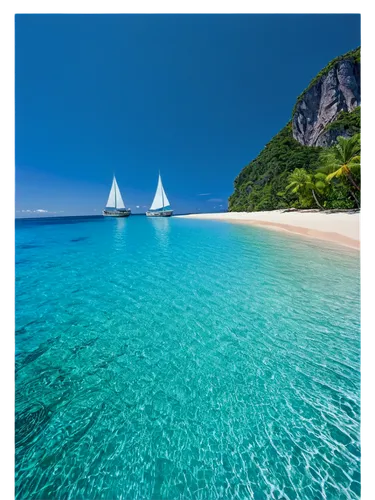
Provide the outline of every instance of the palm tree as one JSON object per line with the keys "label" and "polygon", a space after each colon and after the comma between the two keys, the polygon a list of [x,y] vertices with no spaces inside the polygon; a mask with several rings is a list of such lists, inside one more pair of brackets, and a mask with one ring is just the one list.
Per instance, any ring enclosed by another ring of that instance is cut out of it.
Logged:
{"label": "palm tree", "polygon": [[315,194],[315,189],[319,194],[323,195],[326,190],[327,186],[326,177],[325,175],[318,172],[318,173],[314,174],[314,188],[312,189],[312,193],[315,200],[318,206],[323,210],[325,209],[319,203]]}
{"label": "palm tree", "polygon": [[[360,141],[360,134],[356,134],[349,138],[337,137],[337,143],[331,148],[323,152],[321,158],[323,166],[320,170],[327,174],[326,181],[329,182],[334,178],[346,177],[353,186],[360,192],[360,188],[355,181],[352,175],[353,172],[360,172],[360,152],[361,148]],[[354,195],[354,196],[358,204],[358,201]]]}
{"label": "palm tree", "polygon": [[307,173],[305,169],[301,168],[296,168],[290,175],[288,178],[289,185],[285,188],[285,192],[289,191],[294,194],[299,194],[301,200],[305,194],[311,191],[314,199],[319,208],[324,209],[317,199],[316,192],[322,193],[325,187],[325,185],[322,179],[315,180],[313,176]]}
{"label": "palm tree", "polygon": [[[329,180],[327,183],[327,178],[328,176],[322,172],[319,172],[314,175],[315,179],[317,179],[316,184],[317,190],[320,194],[324,194],[325,191],[328,186],[329,182]],[[360,205],[358,200],[353,191],[348,187],[350,193],[357,204],[358,208],[360,208]]]}

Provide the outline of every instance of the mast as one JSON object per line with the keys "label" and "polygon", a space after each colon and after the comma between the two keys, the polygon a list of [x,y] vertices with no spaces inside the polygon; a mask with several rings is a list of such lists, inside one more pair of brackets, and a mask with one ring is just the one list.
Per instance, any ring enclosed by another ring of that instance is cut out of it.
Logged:
{"label": "mast", "polygon": [[116,195],[117,195],[116,191],[117,193],[116,184],[117,186],[116,180],[114,175],[114,180],[115,186],[114,186],[115,188],[115,209],[117,209],[117,197]]}
{"label": "mast", "polygon": [[[164,211],[164,191],[163,186],[162,189],[162,211]],[[160,169],[159,171],[159,175],[161,186],[162,186],[162,183],[160,173]]]}

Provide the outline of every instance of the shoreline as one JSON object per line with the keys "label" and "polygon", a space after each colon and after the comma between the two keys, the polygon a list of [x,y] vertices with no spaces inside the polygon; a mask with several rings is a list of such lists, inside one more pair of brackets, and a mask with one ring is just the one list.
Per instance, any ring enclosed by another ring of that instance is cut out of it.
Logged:
{"label": "shoreline", "polygon": [[360,251],[359,222],[359,212],[336,212],[332,213],[317,211],[294,211],[288,212],[281,210],[261,212],[237,212],[215,213],[196,214],[176,216],[182,218],[191,218],[222,221],[232,223],[259,226],[272,230],[282,231],[323,241],[334,243]]}

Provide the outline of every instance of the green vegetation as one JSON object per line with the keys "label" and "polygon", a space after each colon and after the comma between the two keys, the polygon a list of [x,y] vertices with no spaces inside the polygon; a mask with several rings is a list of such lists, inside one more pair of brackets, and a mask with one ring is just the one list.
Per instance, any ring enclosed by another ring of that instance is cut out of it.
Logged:
{"label": "green vegetation", "polygon": [[229,199],[229,211],[257,211],[292,208],[349,209],[359,207],[360,187],[360,138],[359,134],[347,139],[339,137],[336,145],[328,149],[300,145],[291,135],[290,123],[276,135],[258,156],[248,166],[244,168],[235,181],[235,191]]}
{"label": "green vegetation", "polygon": [[322,209],[331,208],[352,208],[360,206],[359,198],[360,194],[360,134],[356,135],[350,138],[338,137],[338,143],[329,149],[321,151],[319,160],[321,165],[316,172],[309,174],[305,169],[297,168],[288,176],[288,184],[283,192],[277,194],[284,199],[287,192],[295,196],[292,206],[303,208],[318,208]]}
{"label": "green vegetation", "polygon": [[360,105],[351,112],[341,111],[338,115],[337,119],[331,123],[326,126],[325,131],[332,130],[344,131],[352,135],[357,134],[355,133],[360,133],[360,122],[361,118],[360,111],[361,113]]}
{"label": "green vegetation", "polygon": [[305,169],[296,168],[288,179],[289,184],[285,189],[285,193],[279,193],[280,196],[284,196],[286,192],[290,191],[293,194],[298,194],[300,205],[310,207],[313,199],[316,204],[319,208],[323,209],[317,197],[317,193],[324,194],[326,187],[325,178],[324,174],[320,174],[312,175],[307,173]]}
{"label": "green vegetation", "polygon": [[316,76],[310,83],[306,89],[298,96],[297,100],[292,112],[292,115],[294,115],[297,106],[302,99],[305,93],[310,89],[318,82],[321,77],[325,75],[339,62],[343,60],[351,60],[356,63],[360,64],[361,60],[360,47],[355,49],[346,53],[346,54],[339,56],[328,63]]}
{"label": "green vegetation", "polygon": [[325,151],[321,155],[321,162],[323,166],[320,170],[326,176],[325,181],[330,184],[335,180],[339,182],[349,184],[351,197],[354,198],[359,208],[359,202],[355,191],[359,196],[360,188],[360,153],[361,149],[360,138],[360,134],[356,134],[348,139],[342,137],[338,137],[337,142],[333,147]]}
{"label": "green vegetation", "polygon": [[[292,208],[350,209],[359,206],[359,190],[352,184],[351,179],[359,186],[360,179],[359,167],[348,167],[349,173],[344,169],[345,162],[341,163],[343,175],[335,173],[340,167],[333,170],[333,156],[338,153],[332,147],[328,151],[321,147],[312,147],[303,145],[293,138],[291,121],[279,133],[275,135],[254,160],[244,167],[234,182],[234,193],[229,197],[228,204],[230,211],[259,211]],[[325,131],[335,131],[334,137],[338,135],[351,136],[360,132],[360,107],[356,107],[352,112],[341,112],[335,121],[326,126]],[[348,59],[360,65],[360,47],[333,60],[313,79],[305,90],[298,98],[293,113],[306,91],[316,84],[321,77],[329,72],[339,61]]]}
{"label": "green vegetation", "polygon": [[313,172],[320,166],[319,158],[322,148],[303,146],[293,138],[291,123],[288,123],[265,147],[258,157],[242,170],[234,182],[235,190],[229,199],[229,211],[256,211],[286,208],[292,205],[296,200],[292,193],[286,193],[282,199],[277,193],[285,189],[289,175],[296,168],[303,168],[308,172]]}

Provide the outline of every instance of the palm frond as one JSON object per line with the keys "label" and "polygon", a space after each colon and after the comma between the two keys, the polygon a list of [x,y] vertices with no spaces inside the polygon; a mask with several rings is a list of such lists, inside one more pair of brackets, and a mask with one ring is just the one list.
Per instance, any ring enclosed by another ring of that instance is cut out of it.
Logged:
{"label": "palm frond", "polygon": [[293,182],[289,184],[285,189],[287,191],[291,189],[291,188],[296,186],[296,182]]}
{"label": "palm frond", "polygon": [[337,177],[341,177],[343,174],[343,172],[342,168],[340,168],[335,171],[329,174],[326,178],[327,182],[330,182],[333,178]]}
{"label": "palm frond", "polygon": [[326,174],[322,172],[319,172],[315,174],[314,177],[319,180],[323,182],[326,180]]}
{"label": "palm frond", "polygon": [[317,181],[315,184],[316,189],[320,192],[322,192],[326,187],[326,183],[322,181]]}

